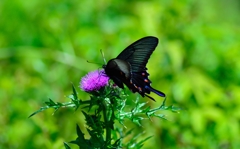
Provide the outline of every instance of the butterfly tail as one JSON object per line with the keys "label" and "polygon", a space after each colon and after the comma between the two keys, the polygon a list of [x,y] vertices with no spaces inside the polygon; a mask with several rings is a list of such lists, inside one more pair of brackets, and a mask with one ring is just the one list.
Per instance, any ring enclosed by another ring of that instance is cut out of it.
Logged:
{"label": "butterfly tail", "polygon": [[158,95],[162,97],[165,97],[165,94],[162,92],[155,89],[150,86],[145,86],[146,89],[152,92],[153,92]]}

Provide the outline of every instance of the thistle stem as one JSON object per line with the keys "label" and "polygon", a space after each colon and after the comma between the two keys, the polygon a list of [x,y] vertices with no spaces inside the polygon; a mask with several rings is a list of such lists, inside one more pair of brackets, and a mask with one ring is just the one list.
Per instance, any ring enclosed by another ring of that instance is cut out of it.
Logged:
{"label": "thistle stem", "polygon": [[111,116],[112,110],[111,112],[112,108],[110,108],[110,104],[106,102],[109,102],[104,99],[102,103],[103,109],[103,113],[104,121],[106,129],[106,146],[105,144],[106,149],[108,149],[108,147],[111,143],[111,121],[110,123],[111,119],[112,115]]}

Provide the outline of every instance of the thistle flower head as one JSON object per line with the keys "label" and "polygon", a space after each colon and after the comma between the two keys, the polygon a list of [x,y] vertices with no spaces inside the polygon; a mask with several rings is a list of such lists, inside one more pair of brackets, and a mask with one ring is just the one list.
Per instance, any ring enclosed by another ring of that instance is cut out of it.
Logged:
{"label": "thistle flower head", "polygon": [[107,85],[109,80],[109,79],[108,75],[107,77],[104,70],[98,70],[90,72],[88,74],[83,77],[82,78],[80,83],[80,87],[82,90],[87,92],[96,91]]}

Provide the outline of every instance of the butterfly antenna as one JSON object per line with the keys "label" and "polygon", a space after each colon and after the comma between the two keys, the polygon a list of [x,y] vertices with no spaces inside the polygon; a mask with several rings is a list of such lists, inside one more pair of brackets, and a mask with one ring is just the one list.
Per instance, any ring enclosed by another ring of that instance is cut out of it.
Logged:
{"label": "butterfly antenna", "polygon": [[88,63],[96,64],[99,65],[103,65],[100,63],[92,62],[87,60]]}
{"label": "butterfly antenna", "polygon": [[101,54],[103,58],[104,64],[106,65],[107,64],[106,61],[104,54],[102,50],[100,50]]}

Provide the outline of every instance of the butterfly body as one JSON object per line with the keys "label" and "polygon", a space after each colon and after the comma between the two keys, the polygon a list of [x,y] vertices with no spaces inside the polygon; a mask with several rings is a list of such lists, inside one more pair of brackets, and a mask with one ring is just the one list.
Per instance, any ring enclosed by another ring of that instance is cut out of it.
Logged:
{"label": "butterfly body", "polygon": [[107,64],[105,68],[105,71],[108,76],[112,76],[110,77],[116,84],[116,85],[120,87],[121,88],[125,87],[123,85],[124,82],[126,85],[127,81],[129,81],[131,77],[131,68],[130,64],[126,61],[119,59],[111,59]]}
{"label": "butterfly body", "polygon": [[142,97],[146,96],[153,100],[155,100],[153,98],[149,96],[150,92],[153,92],[160,96],[165,97],[165,94],[155,89],[150,86],[151,82],[148,78],[149,74],[148,75],[146,65],[148,61],[148,60],[155,49],[158,43],[158,39],[155,37],[150,36],[140,39],[129,46],[125,49],[115,58],[108,61],[107,65],[102,66],[105,70],[106,75],[108,75],[114,82],[118,87],[123,88],[124,88],[124,83],[133,93],[138,92]]}

